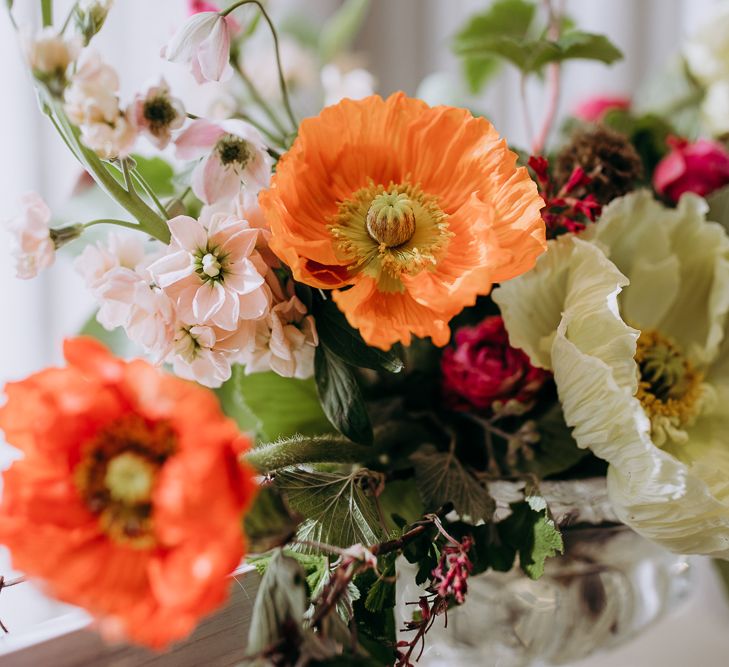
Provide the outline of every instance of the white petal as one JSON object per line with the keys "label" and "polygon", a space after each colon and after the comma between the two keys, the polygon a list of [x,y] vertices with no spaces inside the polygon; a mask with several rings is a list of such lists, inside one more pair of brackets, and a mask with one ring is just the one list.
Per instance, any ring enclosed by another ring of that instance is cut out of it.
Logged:
{"label": "white petal", "polygon": [[169,220],[168,224],[172,237],[177,244],[182,248],[193,254],[199,250],[205,248],[207,244],[207,235],[206,231],[198,221],[191,217],[182,215]]}

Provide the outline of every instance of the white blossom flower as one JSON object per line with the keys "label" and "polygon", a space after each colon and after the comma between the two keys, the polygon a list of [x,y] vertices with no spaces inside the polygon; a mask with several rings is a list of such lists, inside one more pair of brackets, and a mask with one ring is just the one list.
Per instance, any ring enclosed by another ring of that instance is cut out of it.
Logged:
{"label": "white blossom flower", "polygon": [[549,249],[531,272],[502,284],[494,293],[513,345],[524,350],[535,365],[553,370],[562,408],[577,443],[609,462],[608,485],[611,501],[620,519],[645,536],[679,552],[729,557],[729,451],[725,445],[729,436],[729,337],[727,333],[729,306],[729,239],[722,226],[705,220],[706,203],[694,195],[684,195],[676,209],[668,209],[654,200],[649,192],[636,192],[615,200],[604,211],[601,219],[578,237],[568,236],[549,242]]}
{"label": "white blossom flower", "polygon": [[65,92],[65,110],[71,121],[80,127],[82,142],[104,158],[125,157],[131,152],[136,138],[136,131],[127,114],[120,108],[118,95],[119,83],[118,77],[114,69],[101,61],[100,56],[94,51],[86,50],[79,61],[79,66]]}
{"label": "white blossom flower", "polygon": [[273,306],[267,316],[256,323],[256,334],[251,340],[243,360],[246,374],[271,370],[284,377],[292,377],[303,379],[311,377],[314,372],[314,356],[318,339],[313,317],[307,313],[306,306],[293,294],[289,299],[280,302]]}
{"label": "white blossom flower", "polygon": [[131,106],[130,116],[138,132],[144,133],[159,150],[164,149],[171,140],[171,132],[182,127],[186,118],[186,112],[181,101],[171,96],[169,86],[162,78],[158,85],[149,88],[146,94],[137,96]]}
{"label": "white blossom flower", "polygon": [[176,299],[179,318],[186,322],[217,327],[230,331],[238,330],[240,320],[257,319],[265,314],[269,306],[269,299],[261,269],[262,261],[256,257],[255,248],[258,232],[250,228],[247,222],[222,214],[214,214],[204,223],[187,216],[179,216],[169,221],[172,241],[166,254],[151,264],[150,270],[157,284]]}
{"label": "white blossom flower", "polygon": [[273,161],[267,152],[264,140],[257,130],[244,121],[230,120],[216,123],[202,119],[194,120],[176,139],[177,156],[181,159],[202,159],[193,172],[192,185],[194,193],[206,204],[212,204],[221,200],[234,198],[243,188],[250,197],[269,186]]}
{"label": "white blossom flower", "polygon": [[709,21],[700,27],[684,46],[683,53],[689,72],[705,87],[705,95],[701,105],[702,116],[708,130],[717,137],[729,132],[729,4],[723,3]]}
{"label": "white blossom flower", "polygon": [[375,78],[370,72],[363,68],[356,68],[346,71],[335,64],[331,63],[324,66],[321,71],[321,80],[325,97],[324,106],[333,105],[346,98],[357,100],[373,95],[376,84]]}
{"label": "white blossom flower", "polygon": [[22,212],[9,222],[9,229],[12,235],[11,254],[16,262],[16,274],[18,278],[29,279],[37,276],[40,271],[49,267],[55,262],[55,244],[52,238],[50,229],[51,211],[40,196],[35,193],[28,193],[21,198]]}
{"label": "white blossom flower", "polygon": [[172,62],[188,64],[198,84],[208,81],[224,81],[232,75],[232,69],[229,62],[231,34],[235,29],[235,24],[229,16],[224,17],[216,12],[200,12],[191,16],[174,36],[163,50],[163,56]]}

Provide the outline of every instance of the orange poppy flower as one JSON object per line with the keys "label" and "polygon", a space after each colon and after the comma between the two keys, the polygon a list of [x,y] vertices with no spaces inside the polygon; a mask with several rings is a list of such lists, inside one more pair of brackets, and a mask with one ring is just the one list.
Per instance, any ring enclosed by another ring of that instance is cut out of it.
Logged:
{"label": "orange poppy flower", "polygon": [[544,225],[539,212],[543,202],[525,168],[516,168],[516,157],[486,119],[473,117],[467,110],[443,106],[432,108],[399,92],[384,100],[377,95],[358,101],[346,100],[323,110],[319,116],[303,121],[293,146],[281,159],[269,190],[259,198],[272,232],[271,246],[300,282],[319,288],[334,289],[333,299],[369,344],[385,349],[398,341],[408,345],[412,336],[430,336],[436,345],[446,345],[450,336],[448,321],[480,295],[489,294],[492,283],[512,278],[530,269],[546,247]]}
{"label": "orange poppy flower", "polygon": [[240,516],[254,495],[253,473],[238,464],[238,454],[250,444],[223,415],[213,393],[164,373],[143,361],[121,362],[93,339],[79,338],[64,343],[68,367],[47,369],[6,387],[7,403],[0,410],[0,424],[9,443],[25,453],[4,475],[3,499],[0,508],[0,542],[10,548],[14,566],[44,583],[51,595],[89,610],[99,621],[101,632],[115,639],[125,638],[157,648],[188,635],[202,615],[211,611],[227,598],[231,574],[244,555]]}

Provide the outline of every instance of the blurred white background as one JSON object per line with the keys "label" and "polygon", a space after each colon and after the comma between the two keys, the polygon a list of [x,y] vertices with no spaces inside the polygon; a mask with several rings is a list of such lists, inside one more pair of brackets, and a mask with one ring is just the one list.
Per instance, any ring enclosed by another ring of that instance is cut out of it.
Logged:
{"label": "blurred white background", "polygon": [[[709,16],[719,0],[567,0],[568,12],[584,30],[606,33],[623,51],[626,59],[610,68],[595,63],[569,63],[565,68],[561,109],[564,113],[592,94],[633,94],[641,82],[658,70],[680,47],[681,41]],[[64,217],[74,212],[67,200],[81,172],[39,111],[14,33],[4,10],[0,15],[0,220],[13,216],[19,195],[36,190]],[[459,77],[459,64],[449,50],[450,39],[469,14],[487,6],[490,0],[372,0],[372,8],[356,45],[380,83],[378,92],[385,94],[398,89],[414,94],[423,78],[434,71],[446,73],[455,87]],[[5,240],[0,243],[0,308],[5,325],[0,328],[0,382],[21,377],[58,359],[61,339],[76,332],[92,311],[92,304],[72,269],[70,253],[62,253],[54,268],[30,282],[16,281]],[[182,68],[163,62],[158,56],[160,48],[186,15],[186,0],[118,0],[96,45],[120,73],[125,100],[163,73],[192,113],[205,114],[217,91],[211,83],[201,92]],[[729,663],[729,610],[709,565],[699,567],[698,589],[690,605],[628,647],[610,656],[588,661],[583,666],[676,667],[692,663],[700,667],[720,667]],[[479,105],[512,144],[525,145],[516,74],[506,67]],[[21,592],[19,587],[0,596],[0,616],[15,627],[30,627],[39,618],[57,613],[55,606]],[[339,0],[269,0],[275,12],[288,7],[309,15],[327,15]],[[37,26],[39,2],[16,0],[16,15],[21,26]],[[537,86],[529,91],[535,118],[544,105]],[[56,10],[60,16],[72,2],[56,0]]]}

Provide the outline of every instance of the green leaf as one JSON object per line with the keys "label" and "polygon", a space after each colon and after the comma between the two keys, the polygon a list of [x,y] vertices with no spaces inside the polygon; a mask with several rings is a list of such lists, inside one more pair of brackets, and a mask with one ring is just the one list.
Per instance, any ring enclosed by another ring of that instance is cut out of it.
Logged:
{"label": "green leaf", "polygon": [[371,571],[366,574],[374,574],[374,580],[369,587],[365,600],[365,606],[368,611],[375,613],[394,608],[396,601],[395,577],[396,571],[395,566],[396,554],[391,554],[378,560],[379,575]]}
{"label": "green leaf", "polygon": [[479,520],[490,521],[493,515],[495,504],[484,484],[476,478],[470,470],[462,465],[452,453],[438,451],[432,446],[426,446],[410,457],[415,466],[415,478],[425,505],[432,510],[450,501],[459,515],[468,517],[474,522]]}
{"label": "green leaf", "polygon": [[[480,43],[487,42],[495,38],[508,37],[519,40],[526,37],[533,22],[536,8],[533,3],[522,0],[503,0],[494,3],[486,12],[474,16],[466,22],[454,39],[453,48],[456,53],[461,53]],[[498,72],[500,62],[494,55],[485,54],[465,56],[463,60],[464,73],[471,92],[475,94],[481,91],[489,79]]]}
{"label": "green leaf", "polygon": [[247,650],[249,654],[259,654],[284,637],[284,626],[288,634],[291,627],[301,628],[302,620],[309,603],[306,589],[304,573],[300,565],[295,559],[285,556],[281,551],[277,551],[270,560],[264,574],[254,603],[252,617],[248,637]]}
{"label": "green leaf", "polygon": [[350,46],[366,17],[370,6],[370,0],[345,0],[341,7],[327,20],[321,29],[319,44],[319,52],[322,62],[327,63],[335,56]]}
{"label": "green leaf", "polygon": [[133,157],[137,170],[158,197],[165,197],[173,195],[175,190],[173,179],[175,175],[172,166],[163,159],[159,157],[148,158],[134,153]]}
{"label": "green leaf", "polygon": [[247,423],[252,415],[255,420],[254,430],[259,434],[262,440],[268,441],[292,436],[296,434],[315,435],[330,431],[331,427],[320,405],[314,380],[301,380],[293,378],[284,378],[272,372],[258,373],[247,375],[241,367],[236,367],[230,381],[232,385],[229,390],[226,382],[225,391],[234,392],[233,397],[248,413],[241,416],[242,423]]}
{"label": "green leaf", "polygon": [[331,299],[314,301],[314,314],[317,330],[321,343],[330,351],[346,363],[352,365],[377,370],[383,369],[395,373],[400,372],[403,368],[403,362],[392,352],[387,352],[368,346],[358,331],[351,327],[344,316]]}
{"label": "green leaf", "polygon": [[295,468],[276,473],[274,482],[286,495],[290,508],[305,518],[298,531],[298,539],[345,547],[358,543],[369,545],[377,543],[386,537],[380,524],[373,491],[381,482],[380,474],[364,469],[360,469],[348,474],[338,474],[323,472],[311,472]]}
{"label": "green leaf", "polygon": [[[418,489],[413,479],[395,480],[387,482],[383,491],[378,498],[382,512],[386,521],[391,521],[395,524],[400,523],[410,524],[420,519],[425,511]],[[392,518],[396,516],[399,517],[398,521]],[[393,530],[398,526],[392,525]]]}
{"label": "green leaf", "polygon": [[556,404],[537,420],[537,431],[540,437],[539,441],[533,446],[534,456],[532,460],[525,463],[526,470],[534,473],[542,478],[562,472],[572,467],[589,454],[589,450],[579,448],[571,433],[571,429],[566,425],[560,404]]}
{"label": "green leaf", "polygon": [[599,61],[609,65],[623,58],[623,53],[604,35],[589,33],[577,30],[571,30],[557,40],[557,46],[561,49],[560,60],[575,59],[585,59]]}
{"label": "green leaf", "polygon": [[230,379],[224,383],[221,387],[214,389],[216,395],[225,414],[235,420],[240,430],[255,433],[260,430],[260,422],[243,400],[240,389],[239,384],[245,376],[243,367],[239,365],[234,365],[232,369],[232,374]]}
{"label": "green leaf", "polygon": [[262,553],[287,543],[294,536],[301,521],[300,517],[293,515],[278,490],[273,485],[269,484],[262,487],[257,494],[253,505],[245,515],[244,522],[244,530],[249,551],[253,553]]}
{"label": "green leaf", "polygon": [[518,551],[521,569],[532,579],[537,579],[542,576],[546,559],[554,556],[558,553],[563,553],[564,548],[562,537],[554,521],[549,514],[546,502],[540,495],[532,494],[526,497],[525,501],[511,504],[512,514],[498,525],[498,532],[505,543]]}
{"label": "green leaf", "polygon": [[341,433],[357,443],[369,445],[373,443],[373,432],[366,406],[356,379],[351,369],[338,357],[322,346],[316,348],[315,361],[316,384],[322,409],[333,426]]}

